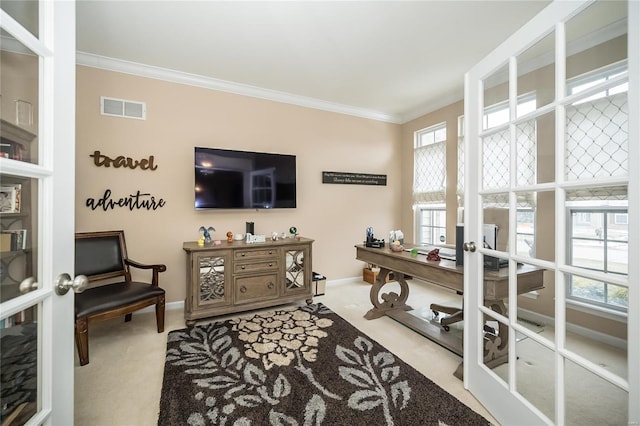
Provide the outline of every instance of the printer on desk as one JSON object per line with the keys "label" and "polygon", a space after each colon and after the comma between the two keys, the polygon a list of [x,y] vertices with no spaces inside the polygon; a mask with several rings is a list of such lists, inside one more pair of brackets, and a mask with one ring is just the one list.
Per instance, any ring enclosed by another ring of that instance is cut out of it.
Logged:
{"label": "printer on desk", "polygon": [[380,240],[379,240],[374,237],[373,228],[369,226],[366,230],[366,236],[365,245],[366,247],[379,248],[385,247],[385,243],[384,239]]}
{"label": "printer on desk", "polygon": [[[498,227],[493,224],[483,224],[483,245],[488,248],[495,249],[497,242]],[[463,265],[464,263],[463,247],[464,241],[464,229],[462,224],[456,225],[456,265]],[[491,270],[498,270],[509,265],[508,259],[505,259],[484,255],[484,268]]]}

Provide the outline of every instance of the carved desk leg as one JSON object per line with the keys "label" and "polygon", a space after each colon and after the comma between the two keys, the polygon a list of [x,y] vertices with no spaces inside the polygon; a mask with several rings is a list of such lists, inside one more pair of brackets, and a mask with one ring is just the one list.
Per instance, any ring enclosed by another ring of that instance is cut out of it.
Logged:
{"label": "carved desk leg", "polygon": [[379,294],[386,283],[386,277],[391,271],[385,268],[381,268],[376,280],[370,291],[370,300],[373,306],[363,317],[369,320],[376,319],[385,315],[387,311],[400,310],[410,310],[414,309],[405,303],[408,297],[409,291],[408,285],[402,273],[393,272],[400,286],[400,295],[394,292]]}
{"label": "carved desk leg", "polygon": [[[493,330],[485,325],[484,330],[485,343],[484,346],[484,363],[488,368],[492,368],[508,362],[508,326],[498,321],[498,330]],[[485,305],[501,315],[508,316],[507,308],[502,300],[496,301],[485,300]],[[461,362],[453,375],[462,381],[463,378],[463,363]]]}
{"label": "carved desk leg", "polygon": [[[487,333],[485,334],[486,340],[484,351],[484,362],[489,368],[493,368],[508,361],[508,326],[498,321],[498,327],[497,334]],[[486,305],[496,312],[507,317],[507,309],[503,301],[485,301]]]}

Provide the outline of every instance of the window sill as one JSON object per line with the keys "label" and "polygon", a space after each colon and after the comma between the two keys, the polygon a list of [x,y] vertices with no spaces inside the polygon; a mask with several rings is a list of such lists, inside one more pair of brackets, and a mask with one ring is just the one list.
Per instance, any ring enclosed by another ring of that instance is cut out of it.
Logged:
{"label": "window sill", "polygon": [[566,302],[568,308],[582,312],[588,313],[596,316],[604,318],[623,323],[627,323],[627,313],[588,304],[588,303],[581,302],[570,299],[567,299]]}

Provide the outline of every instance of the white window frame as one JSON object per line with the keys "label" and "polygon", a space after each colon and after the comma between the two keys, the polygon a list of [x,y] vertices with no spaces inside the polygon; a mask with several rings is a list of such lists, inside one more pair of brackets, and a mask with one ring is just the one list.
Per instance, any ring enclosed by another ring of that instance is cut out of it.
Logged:
{"label": "white window frame", "polygon": [[[434,204],[432,205],[419,205],[415,206],[416,230],[415,234],[416,236],[416,244],[421,245],[428,245],[432,246],[446,244],[446,206],[443,204]],[[444,242],[439,238],[433,241],[428,241],[423,238],[425,227],[431,230],[427,233],[435,239],[436,234],[434,230],[441,229],[440,236],[445,238]],[[434,214],[445,212],[443,224],[434,225]],[[423,223],[424,214],[428,214],[432,216],[431,224],[427,224]]]}
{"label": "white window frame", "polygon": [[[595,85],[601,84],[608,80],[619,79],[628,74],[627,59],[618,62],[588,73],[571,78],[567,82],[567,94],[573,95],[587,90]],[[572,276],[570,276],[566,290],[567,303],[580,307],[585,311],[597,313],[614,319],[621,316],[626,319],[627,308],[612,304],[606,303],[607,289],[607,283],[603,282],[605,298],[605,303],[574,296],[572,292]],[[591,203],[582,201],[578,207],[569,205],[567,209],[567,227],[572,226],[572,212],[578,213],[576,217],[580,220],[586,215],[594,212],[612,214],[614,219],[623,214],[627,215],[627,207],[603,206],[602,200],[595,200]],[[583,98],[573,103],[575,105],[611,96],[628,91],[628,81],[623,81],[619,85],[614,85]],[[568,259],[571,259],[572,235],[568,231],[566,245]],[[608,272],[617,275],[627,275],[613,272]],[[605,272],[608,267],[605,263]]]}
{"label": "white window frame", "polygon": [[[422,204],[445,203],[446,189],[446,151],[447,129],[447,122],[442,122],[423,129],[419,130],[414,133],[414,167],[413,190],[413,206]],[[425,157],[432,162],[438,162],[441,164],[431,164],[430,175],[422,178],[421,173],[423,169],[416,159],[419,156]],[[431,179],[433,175],[440,180],[436,182]],[[442,167],[437,170],[436,167]]]}
{"label": "white window frame", "polygon": [[[613,275],[626,276],[627,274],[609,270],[606,246],[612,242],[625,242],[608,237],[607,227],[608,223],[615,220],[616,215],[628,215],[627,207],[604,206],[588,207],[567,206],[567,241],[567,260],[572,259],[573,240],[590,240],[588,237],[573,238],[573,222],[574,212],[578,219],[576,223],[581,222],[580,218],[586,213],[604,214],[604,227],[602,236],[595,235],[591,240],[603,242],[605,255],[603,261],[604,265],[602,269],[581,267],[581,268]],[[580,297],[573,294],[573,275],[570,275],[566,289],[566,297],[568,302],[573,302],[599,310],[627,313],[627,308],[607,301],[609,283],[602,281],[605,302],[601,302],[591,299]],[[626,242],[628,244],[628,235]]]}

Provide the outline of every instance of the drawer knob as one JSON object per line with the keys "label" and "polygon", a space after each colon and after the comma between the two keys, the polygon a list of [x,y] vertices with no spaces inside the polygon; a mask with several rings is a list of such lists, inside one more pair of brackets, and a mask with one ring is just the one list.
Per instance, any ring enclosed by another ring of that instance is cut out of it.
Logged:
{"label": "drawer knob", "polygon": [[269,289],[273,289],[275,285],[274,284],[273,282],[269,282],[267,286]]}
{"label": "drawer knob", "polygon": [[246,255],[246,253],[242,252],[241,255],[241,257],[245,257]]}
{"label": "drawer knob", "polygon": [[240,292],[242,293],[246,293],[247,290],[246,285],[245,287],[244,285],[240,287]]}
{"label": "drawer knob", "polygon": [[269,267],[272,267],[273,265],[273,263],[269,263]]}
{"label": "drawer knob", "polygon": [[242,265],[241,268],[243,270],[247,267],[244,265]]}

